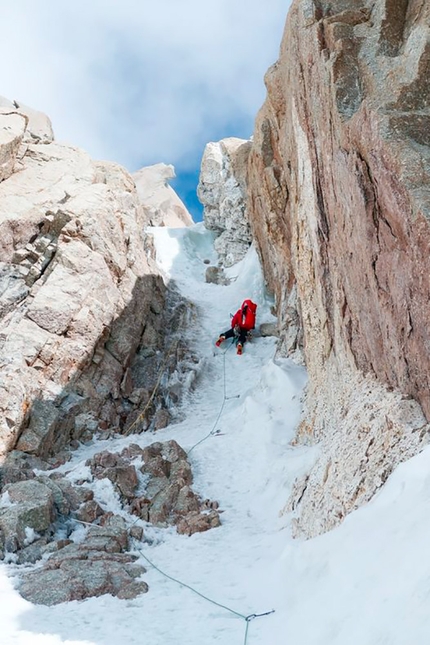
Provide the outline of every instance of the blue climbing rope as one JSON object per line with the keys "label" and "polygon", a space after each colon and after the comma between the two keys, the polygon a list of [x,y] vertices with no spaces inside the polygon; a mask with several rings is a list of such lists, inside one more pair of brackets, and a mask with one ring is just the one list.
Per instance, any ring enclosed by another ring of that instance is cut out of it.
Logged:
{"label": "blue climbing rope", "polygon": [[214,605],[223,609],[244,620],[245,620],[246,624],[243,645],[247,645],[249,630],[249,623],[256,618],[267,616],[275,612],[274,608],[269,611],[261,613],[254,613],[247,615],[239,612],[221,603],[210,598],[197,590],[193,587],[168,574],[161,569],[146,556],[141,549],[136,549],[148,563],[152,567],[162,575],[168,579],[189,590],[198,596]]}

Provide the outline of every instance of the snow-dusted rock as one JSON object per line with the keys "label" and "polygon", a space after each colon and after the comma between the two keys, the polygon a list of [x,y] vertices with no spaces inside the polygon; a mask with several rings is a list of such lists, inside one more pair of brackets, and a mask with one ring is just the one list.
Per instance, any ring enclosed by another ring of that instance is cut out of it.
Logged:
{"label": "snow-dusted rock", "polygon": [[10,504],[0,509],[0,527],[3,537],[4,545],[7,551],[14,552],[23,547],[26,543],[29,531],[42,532],[48,529],[53,519],[54,507],[54,497],[49,487],[40,482],[33,480],[28,480],[6,485],[2,491],[2,499],[6,496]]}
{"label": "snow-dusted rock", "polygon": [[103,525],[89,528],[84,540],[80,544],[70,543],[59,549],[47,560],[44,566],[33,572],[22,575],[19,586],[21,596],[36,604],[52,605],[68,601],[109,594],[123,598],[133,598],[149,589],[145,582],[136,580],[145,572],[144,567],[134,564],[136,557],[124,552],[128,547],[128,536],[124,520],[118,516],[107,516]]}
{"label": "snow-dusted rock", "polygon": [[222,285],[227,285],[230,283],[230,279],[226,275],[223,267],[215,266],[209,266],[205,273],[205,282]]}
{"label": "snow-dusted rock", "polygon": [[198,532],[203,532],[217,527],[221,525],[219,514],[213,510],[205,514],[197,513],[190,513],[179,521],[177,528],[178,534],[192,535]]}
{"label": "snow-dusted rock", "polygon": [[216,232],[218,236],[215,241],[215,247],[223,264],[228,267],[234,264],[243,258],[251,243],[252,239],[246,211],[246,196],[247,162],[252,142],[236,138],[228,138],[217,142],[208,143],[205,149],[202,161],[198,191],[199,198],[204,207],[204,223],[207,228]]}
{"label": "snow-dusted rock", "polygon": [[198,531],[205,531],[220,524],[220,518],[216,510],[218,506],[217,502],[212,502],[211,509],[213,513],[210,520],[206,520],[207,501],[203,502],[191,487],[193,479],[191,468],[185,452],[175,440],[164,442],[155,442],[143,449],[135,444],[124,450],[120,457],[114,454],[105,452],[95,456],[90,463],[92,470],[96,477],[110,477],[109,471],[119,458],[123,464],[126,459],[131,459],[139,456],[143,459],[144,463],[140,470],[141,474],[145,477],[145,490],[143,495],[134,497],[131,501],[130,511],[142,519],[157,526],[164,527],[171,525],[182,526],[181,532],[189,535]]}
{"label": "snow-dusted rock", "polygon": [[92,474],[97,478],[108,478],[115,486],[123,497],[127,499],[132,499],[138,485],[138,480],[135,467],[119,455],[106,451],[95,455],[91,461],[86,464],[90,466]]}
{"label": "snow-dusted rock", "polygon": [[150,224],[156,226],[166,226],[177,227],[188,226],[192,224],[193,220],[190,214],[181,200],[169,184],[169,181],[175,177],[174,167],[163,163],[159,163],[154,165],[143,168],[132,175],[135,182],[139,197],[143,204],[149,220]]}
{"label": "snow-dusted rock", "polygon": [[24,138],[24,143],[43,143],[41,144],[51,143],[54,139],[54,135],[51,121],[48,116],[41,112],[33,109],[21,103],[15,101],[14,103],[17,113],[22,114],[28,117],[28,121]]}

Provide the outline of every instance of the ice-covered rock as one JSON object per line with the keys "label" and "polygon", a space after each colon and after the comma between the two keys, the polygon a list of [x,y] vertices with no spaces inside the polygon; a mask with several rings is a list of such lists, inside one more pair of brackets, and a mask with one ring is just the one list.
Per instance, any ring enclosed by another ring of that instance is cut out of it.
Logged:
{"label": "ice-covered rock", "polygon": [[216,232],[218,236],[215,241],[215,246],[222,264],[227,267],[233,265],[244,257],[251,243],[252,239],[246,209],[246,200],[247,164],[251,143],[246,140],[235,138],[228,138],[217,142],[208,143],[205,149],[201,166],[198,194],[200,200],[204,207],[204,223],[207,228]]}

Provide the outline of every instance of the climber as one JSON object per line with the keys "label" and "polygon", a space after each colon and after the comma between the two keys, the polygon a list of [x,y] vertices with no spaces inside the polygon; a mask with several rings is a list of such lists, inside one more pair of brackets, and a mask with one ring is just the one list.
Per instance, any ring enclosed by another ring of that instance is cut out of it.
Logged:
{"label": "climber", "polygon": [[221,334],[215,344],[218,348],[224,340],[235,336],[236,340],[237,354],[241,355],[250,330],[254,329],[255,325],[257,305],[249,299],[248,299],[243,302],[241,307],[232,318],[231,323],[231,329]]}

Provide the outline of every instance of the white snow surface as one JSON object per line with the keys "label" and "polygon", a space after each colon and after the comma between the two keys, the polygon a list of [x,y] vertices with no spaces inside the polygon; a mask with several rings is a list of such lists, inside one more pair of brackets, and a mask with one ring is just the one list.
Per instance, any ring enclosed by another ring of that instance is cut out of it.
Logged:
{"label": "white snow surface", "polygon": [[[274,360],[275,339],[255,336],[239,357],[230,342],[215,350],[214,344],[219,333],[229,327],[229,317],[248,296],[258,303],[258,323],[270,321],[270,297],[266,294],[256,252],[252,248],[242,262],[228,270],[234,281],[228,287],[204,283],[205,259],[216,262],[212,235],[200,224],[184,229],[153,228],[158,260],[168,279],[174,279],[185,295],[200,307],[199,328],[190,330],[190,343],[205,357],[205,368],[196,388],[186,401],[186,420],[156,433],[102,441],[96,440],[74,452],[72,461],[59,468],[73,480],[90,476],[84,461],[101,449],[118,450],[133,442],[144,446],[156,440],[176,439],[187,451],[213,430],[221,431],[198,444],[190,454],[195,479],[193,487],[202,497],[220,501],[222,526],[191,537],[179,536],[174,529],[158,529],[142,524],[151,543],[135,544],[158,568],[154,568],[142,557],[149,592],[129,601],[106,596],[49,607],[36,606],[22,599],[14,588],[16,570],[13,564],[0,566],[0,645],[243,645],[292,645],[427,645],[430,639],[430,449],[399,467],[378,495],[367,505],[349,516],[339,528],[310,541],[292,540],[290,533],[290,518],[283,510],[294,478],[306,472],[318,450],[290,446],[300,414],[300,395],[307,378],[304,369],[287,360]],[[111,485],[105,479],[94,484],[95,496],[104,507],[135,521],[123,511]],[[275,610],[271,615],[256,618],[247,624],[243,618],[211,603],[161,574],[158,569],[244,616]],[[81,540],[85,529],[79,526],[73,538]]]}

